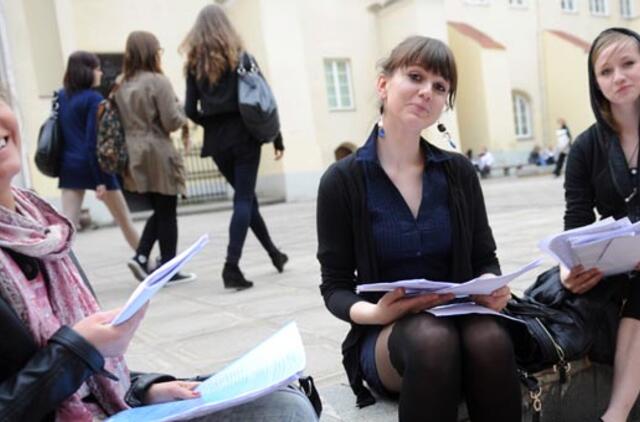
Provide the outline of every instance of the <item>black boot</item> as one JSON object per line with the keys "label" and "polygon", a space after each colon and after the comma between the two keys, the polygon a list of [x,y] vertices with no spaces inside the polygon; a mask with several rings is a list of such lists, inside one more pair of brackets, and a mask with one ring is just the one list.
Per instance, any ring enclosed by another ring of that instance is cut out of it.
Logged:
{"label": "black boot", "polygon": [[273,264],[280,274],[283,272],[284,266],[288,261],[288,256],[278,250],[274,252],[269,254]]}
{"label": "black boot", "polygon": [[253,286],[253,282],[246,280],[244,276],[237,265],[225,263],[222,275],[224,287],[230,289],[242,290],[250,288]]}

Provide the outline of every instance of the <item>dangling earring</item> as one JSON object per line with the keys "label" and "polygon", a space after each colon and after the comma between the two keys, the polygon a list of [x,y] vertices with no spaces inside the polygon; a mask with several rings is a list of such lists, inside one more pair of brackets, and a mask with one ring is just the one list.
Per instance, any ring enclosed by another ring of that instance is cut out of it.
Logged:
{"label": "dangling earring", "polygon": [[385,130],[384,129],[382,121],[382,117],[381,117],[377,124],[378,128],[378,134],[377,132],[378,138],[385,138],[386,134]]}
{"label": "dangling earring", "polygon": [[448,130],[444,124],[440,122],[438,122],[437,127],[438,130],[443,136],[448,143],[454,150],[458,148],[456,146],[452,139],[452,137]]}

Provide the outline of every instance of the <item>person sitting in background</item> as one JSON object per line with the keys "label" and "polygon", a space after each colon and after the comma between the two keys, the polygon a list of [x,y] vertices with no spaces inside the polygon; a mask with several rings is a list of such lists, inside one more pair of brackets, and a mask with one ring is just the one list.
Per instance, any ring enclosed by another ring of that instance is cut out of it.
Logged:
{"label": "person sitting in background", "polygon": [[539,145],[535,145],[531,151],[528,157],[528,164],[534,164],[538,166],[542,165],[541,164],[540,161],[540,153],[541,149]]}
{"label": "person sitting in background", "polygon": [[494,162],[494,158],[493,156],[486,146],[481,148],[481,152],[478,157],[477,165],[477,169],[481,177],[485,178],[489,176],[491,172],[491,168]]}

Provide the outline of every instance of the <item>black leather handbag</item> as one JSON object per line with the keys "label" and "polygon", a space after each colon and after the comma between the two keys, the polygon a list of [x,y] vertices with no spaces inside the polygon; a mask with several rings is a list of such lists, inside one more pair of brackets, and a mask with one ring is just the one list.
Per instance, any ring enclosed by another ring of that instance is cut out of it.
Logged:
{"label": "black leather handbag", "polygon": [[245,125],[252,136],[262,143],[272,142],[280,133],[280,125],[276,101],[271,89],[261,73],[259,68],[254,58],[249,54],[245,52],[240,55],[240,62],[237,69],[238,79],[238,104],[240,114]]}
{"label": "black leather handbag", "polygon": [[588,294],[576,295],[565,289],[561,283],[559,267],[553,267],[538,276],[534,284],[526,290],[522,298],[514,297],[507,305],[505,313],[520,320],[522,322],[508,322],[508,328],[513,340],[517,362],[519,366],[529,372],[535,372],[555,366],[560,370],[561,377],[567,362],[589,356],[596,361],[609,364],[613,358],[615,333],[617,329],[619,308],[614,301],[610,300],[617,286],[614,280],[604,280],[601,287]]}
{"label": "black leather handbag", "polygon": [[63,145],[63,138],[60,126],[58,114],[59,108],[59,92],[54,92],[52,103],[51,112],[49,116],[42,125],[39,132],[37,146],[35,156],[35,163],[39,171],[45,175],[51,177],[58,177],[60,169]]}

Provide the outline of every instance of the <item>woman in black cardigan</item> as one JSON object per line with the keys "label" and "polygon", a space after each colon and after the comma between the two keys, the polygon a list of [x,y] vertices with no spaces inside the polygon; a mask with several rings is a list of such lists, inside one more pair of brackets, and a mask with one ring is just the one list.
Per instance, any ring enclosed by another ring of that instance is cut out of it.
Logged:
{"label": "woman in black cardigan", "polygon": [[[229,240],[226,259],[222,275],[225,288],[241,290],[252,287],[253,283],[245,278],[238,266],[249,227],[268,254],[278,272],[282,272],[289,258],[274,245],[259,209],[255,191],[261,152],[261,139],[255,139],[244,123],[239,111],[237,70],[243,47],[241,40],[221,7],[212,3],[201,10],[194,25],[182,44],[181,49],[186,55],[185,73],[187,78],[185,107],[187,116],[204,128],[204,141],[201,157],[212,157],[217,167],[234,190],[233,211],[229,228]],[[274,141],[275,160],[281,159],[284,153],[282,137],[278,136]]]}
{"label": "woman in black cardigan", "polygon": [[[376,402],[362,383],[363,379],[378,395],[399,396],[399,420],[404,421],[456,421],[459,401],[464,397],[473,421],[514,421],[520,419],[520,395],[512,344],[507,333],[494,316],[478,315],[438,318],[423,311],[453,299],[450,295],[426,295],[407,298],[401,288],[383,295],[357,295],[354,290],[358,284],[414,278],[462,282],[484,274],[501,274],[478,179],[472,166],[464,156],[438,149],[421,138],[420,132],[435,123],[445,106],[453,106],[457,79],[454,59],[448,47],[438,40],[414,35],[399,44],[382,64],[376,87],[381,103],[381,118],[363,148],[328,168],[320,183],[317,206],[318,253],[322,274],[321,289],[327,308],[337,317],[351,323],[352,328],[343,344],[344,364],[359,407]],[[506,305],[511,292],[505,287],[487,295],[472,298],[478,303],[499,311]]]}
{"label": "woman in black cardigan", "polygon": [[[566,205],[564,224],[566,230],[592,224],[596,218],[594,208],[602,218],[613,217],[617,219],[627,217],[633,222],[640,221],[640,199],[638,169],[639,128],[640,124],[640,36],[635,32],[621,28],[612,28],[602,32],[591,45],[588,63],[591,103],[597,122],[577,137],[568,158],[565,179],[565,193]],[[615,348],[613,385],[610,401],[602,421],[625,421],[638,396],[640,389],[640,280],[636,272],[606,277],[596,268],[587,269],[578,266],[571,269],[561,268],[561,279],[564,286],[574,294],[586,294],[604,303],[613,303],[615,307],[623,304]]]}

